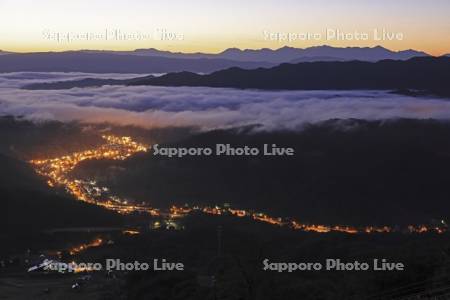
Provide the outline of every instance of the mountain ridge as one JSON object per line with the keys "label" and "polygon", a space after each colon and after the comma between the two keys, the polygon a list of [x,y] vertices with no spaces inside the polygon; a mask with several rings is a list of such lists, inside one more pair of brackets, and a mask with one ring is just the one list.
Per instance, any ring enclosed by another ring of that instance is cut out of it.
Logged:
{"label": "mountain ridge", "polygon": [[260,68],[248,70],[237,67],[230,68],[203,75],[186,71],[169,73],[158,77],[150,76],[123,80],[93,79],[86,79],[75,81],[39,83],[24,86],[23,89],[60,89],[76,87],[97,86],[109,84],[134,86],[139,85],[173,86],[212,87],[228,88],[274,90],[390,90],[409,95],[426,95],[431,94],[450,98],[450,89],[446,84],[450,79],[450,58],[446,57],[435,58],[431,57],[418,57],[405,61],[385,60],[377,62],[349,61],[333,62],[303,62],[295,64],[285,63],[271,68]]}
{"label": "mountain ridge", "polygon": [[384,60],[377,62],[350,61],[342,62],[306,62],[295,64],[284,63],[272,68],[261,68],[250,70],[245,70],[235,67],[205,75],[201,75],[187,72],[171,73],[158,77],[134,81],[128,85],[191,86],[220,87],[252,89],[279,90],[341,90],[345,89],[404,90],[418,90],[445,97],[450,96],[450,90],[446,84],[450,79],[450,58],[446,57],[435,58],[429,57],[418,57],[405,61]]}
{"label": "mountain ridge", "polygon": [[351,60],[355,59],[359,60],[376,61],[384,59],[399,59],[404,60],[418,56],[431,56],[424,52],[411,49],[396,51],[390,50],[381,46],[369,47],[335,47],[324,45],[320,46],[316,46],[304,48],[298,48],[286,46],[275,49],[266,48],[254,49],[250,49],[228,48],[218,53],[205,53],[199,52],[191,53],[175,52],[160,50],[154,48],[142,49],[137,49],[133,51],[126,51],[122,54],[131,54],[177,58],[219,58],[240,61],[251,61],[255,62],[264,61],[274,63],[279,63],[288,62],[303,57],[308,57],[310,58],[317,57],[319,61],[321,56],[331,57],[335,57],[339,60]]}
{"label": "mountain ridge", "polygon": [[152,48],[146,49],[138,49],[131,51],[83,50],[56,52],[16,53],[0,52],[0,72],[18,72],[22,71],[41,72],[75,72],[98,73],[161,73],[187,71],[201,73],[208,73],[232,67],[238,67],[246,69],[252,69],[260,67],[271,67],[281,63],[311,61],[346,61],[355,60],[375,62],[386,59],[405,60],[415,57],[430,56],[424,52],[413,50],[392,51],[381,46],[371,47],[350,47],[342,48],[327,46],[318,46],[306,48],[296,48],[284,46],[278,49],[263,48],[259,49],[247,49],[229,48],[219,53],[214,54],[208,53],[188,53],[164,51]]}
{"label": "mountain ridge", "polygon": [[222,59],[191,59],[156,57],[148,57],[133,55],[122,55],[118,54],[75,51],[68,51],[70,52],[27,53],[0,55],[0,72],[19,72],[23,71],[36,72],[74,72],[97,73],[140,73],[144,74],[153,73],[163,73],[187,70],[194,72],[205,73],[216,71],[234,66],[238,66],[242,68],[253,68],[261,66],[271,66],[274,64],[263,62],[241,62]]}

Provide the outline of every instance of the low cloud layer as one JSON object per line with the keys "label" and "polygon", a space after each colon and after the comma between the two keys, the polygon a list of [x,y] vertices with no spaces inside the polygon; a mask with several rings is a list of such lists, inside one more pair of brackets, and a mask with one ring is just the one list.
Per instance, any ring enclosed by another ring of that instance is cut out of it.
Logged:
{"label": "low cloud layer", "polygon": [[77,73],[20,73],[0,74],[0,115],[20,115],[33,120],[49,120],[71,121],[76,120],[89,123],[109,122],[121,125],[135,125],[147,128],[173,126],[197,126],[205,129],[260,124],[266,129],[298,128],[305,123],[313,123],[335,118],[355,118],[373,120],[397,118],[436,119],[450,119],[450,101],[431,98],[417,98],[390,94],[386,92],[371,91],[264,91],[193,87],[162,87],[140,86],[135,87],[107,86],[96,88],[76,88],[68,90],[20,90],[21,86],[32,83],[79,79],[88,77],[105,78],[129,78],[135,75],[106,74],[96,75]]}

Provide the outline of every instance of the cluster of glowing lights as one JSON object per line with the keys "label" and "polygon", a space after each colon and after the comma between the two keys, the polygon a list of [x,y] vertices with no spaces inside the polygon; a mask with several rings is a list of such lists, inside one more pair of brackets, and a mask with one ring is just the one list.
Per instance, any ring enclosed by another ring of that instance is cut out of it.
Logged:
{"label": "cluster of glowing lights", "polygon": [[[167,214],[146,205],[134,205],[116,196],[110,196],[102,199],[98,199],[107,188],[97,186],[95,181],[89,181],[69,178],[68,174],[82,161],[99,159],[124,160],[137,153],[148,151],[148,146],[133,141],[131,137],[119,137],[111,135],[105,135],[101,137],[107,142],[94,149],[78,152],[58,158],[30,161],[37,173],[48,178],[49,187],[62,186],[78,200],[97,205],[122,214],[128,214],[138,212],[143,212],[157,217],[167,216],[169,220],[183,217],[197,211],[210,215],[221,215],[225,214],[278,226],[291,228],[295,230],[320,233],[341,232],[350,234],[367,233],[383,233],[398,232],[421,233],[433,232],[440,233],[447,232],[447,225],[443,220],[441,224],[435,226],[421,225],[410,225],[404,230],[395,229],[387,226],[378,227],[374,226],[359,227],[335,225],[307,224],[284,218],[270,216],[264,213],[258,213],[251,211],[216,206],[212,207],[207,206],[201,207],[197,206],[193,207],[186,206],[180,207],[172,206]],[[81,245],[79,249],[75,248],[71,251],[76,253],[99,243],[98,241],[91,245]],[[139,231],[127,230],[123,233],[132,235],[139,234]]]}
{"label": "cluster of glowing lights", "polygon": [[279,217],[273,217],[263,213],[258,213],[250,211],[219,207],[205,207],[201,208],[197,207],[193,209],[185,207],[181,208],[174,206],[171,207],[172,216],[176,216],[180,217],[196,210],[211,215],[231,215],[242,218],[248,218],[257,221],[262,222],[281,227],[288,227],[300,231],[321,233],[338,232],[350,234],[361,234],[384,233],[398,232],[417,233],[422,233],[433,232],[441,234],[447,232],[447,224],[442,219],[441,224],[433,226],[431,225],[410,225],[405,229],[403,230],[386,226],[371,226],[359,227],[339,225],[326,225],[301,223],[294,220],[290,220]]}
{"label": "cluster of glowing lights", "polygon": [[85,251],[90,248],[93,248],[102,246],[104,244],[104,240],[100,238],[98,238],[87,244],[82,244],[72,248],[69,251],[70,255],[75,255],[80,253],[81,252]]}
{"label": "cluster of glowing lights", "polygon": [[138,230],[123,230],[122,233],[126,235],[139,235],[140,233],[140,231]]}
{"label": "cluster of glowing lights", "polygon": [[[119,137],[111,135],[103,135],[102,137],[105,141],[105,143],[94,149],[77,152],[57,158],[38,160],[31,160],[30,162],[34,167],[37,173],[48,178],[47,182],[50,187],[60,186],[64,186],[68,192],[81,201],[101,206],[107,209],[116,211],[122,214],[127,214],[135,212],[147,212],[153,215],[158,213],[148,207],[128,204],[128,202],[117,197],[111,197],[104,199],[98,199],[91,193],[87,191],[91,190],[100,191],[107,188],[98,187],[95,182],[73,179],[69,178],[68,174],[81,162],[87,160],[98,160],[102,159],[117,160],[124,160],[139,152],[148,152],[148,146],[133,141],[131,137]],[[102,195],[99,191],[95,193]]]}

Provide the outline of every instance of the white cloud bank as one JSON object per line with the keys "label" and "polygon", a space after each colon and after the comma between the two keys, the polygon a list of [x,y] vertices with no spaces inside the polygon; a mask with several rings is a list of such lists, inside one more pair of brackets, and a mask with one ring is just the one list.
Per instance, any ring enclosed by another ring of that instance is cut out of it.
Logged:
{"label": "white cloud bank", "polygon": [[163,87],[141,86],[134,87],[114,86],[106,86],[98,88],[76,88],[68,90],[21,90],[20,86],[32,83],[79,79],[88,77],[105,78],[130,78],[134,75],[65,73],[36,73],[22,72],[0,74],[0,115],[20,115],[30,119],[47,119],[65,121],[77,120],[88,123],[94,122],[110,122],[122,125],[135,125],[144,127],[189,126],[198,126],[202,128],[216,128],[256,124],[262,124],[266,129],[283,128],[295,129],[305,123],[313,123],[335,118],[354,118],[372,120],[398,118],[433,119],[450,119],[450,101],[433,98],[417,98],[391,94],[379,91],[264,91],[193,87]]}

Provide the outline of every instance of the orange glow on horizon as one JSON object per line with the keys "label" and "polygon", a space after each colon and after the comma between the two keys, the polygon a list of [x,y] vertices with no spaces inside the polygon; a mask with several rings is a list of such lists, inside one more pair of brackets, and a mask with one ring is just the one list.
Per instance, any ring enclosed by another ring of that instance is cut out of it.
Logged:
{"label": "orange glow on horizon", "polygon": [[[101,0],[91,1],[19,0],[21,1],[3,0],[0,4],[0,50],[16,52],[61,51],[84,49],[103,50],[132,50],[140,48],[153,48],[178,52],[197,52],[216,53],[232,47],[243,49],[279,48],[285,46],[301,48],[326,44],[337,47],[359,46],[363,47],[379,45],[394,51],[412,49],[426,52],[433,55],[442,55],[450,52],[450,20],[448,16],[450,5],[448,0],[423,1],[419,0],[360,0],[321,0],[311,1],[307,0],[285,1],[267,0],[258,2],[233,0],[223,1],[147,1],[141,0],[115,1]],[[381,39],[357,40],[304,40],[296,42],[283,43],[264,40],[262,32],[266,30],[281,32],[322,32],[329,28],[341,29],[350,32],[356,31],[365,32],[384,27],[391,32],[402,32],[405,36],[404,40]],[[47,30],[80,35],[87,33],[97,34],[109,30],[119,30],[127,34],[139,33],[147,36],[162,30],[183,35],[183,40],[154,36],[144,39],[79,39],[65,43],[53,41],[42,33]]]}

